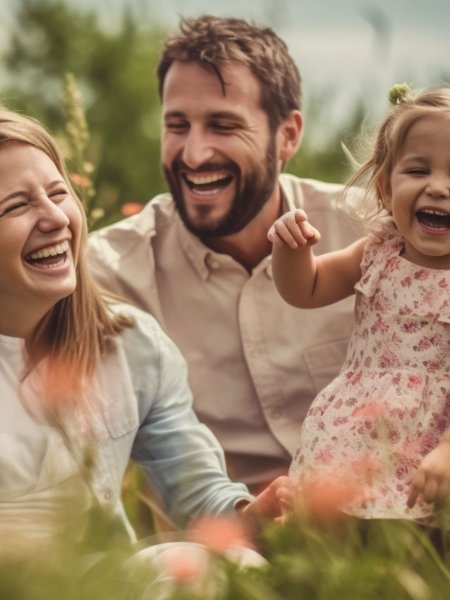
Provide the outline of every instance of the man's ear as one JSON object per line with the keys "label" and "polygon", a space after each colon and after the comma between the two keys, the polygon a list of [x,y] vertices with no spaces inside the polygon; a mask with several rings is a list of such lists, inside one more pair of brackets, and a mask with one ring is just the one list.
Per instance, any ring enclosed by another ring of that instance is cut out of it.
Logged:
{"label": "man's ear", "polygon": [[290,114],[280,125],[278,130],[279,144],[279,148],[278,157],[283,163],[287,161],[295,154],[299,147],[303,128],[303,119],[300,111],[296,110],[292,110]]}

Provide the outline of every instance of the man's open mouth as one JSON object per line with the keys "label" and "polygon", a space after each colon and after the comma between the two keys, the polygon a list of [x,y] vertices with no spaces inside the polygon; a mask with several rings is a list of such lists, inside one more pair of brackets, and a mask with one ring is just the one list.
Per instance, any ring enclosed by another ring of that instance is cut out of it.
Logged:
{"label": "man's open mouth", "polygon": [[233,175],[208,173],[202,174],[189,174],[183,173],[182,176],[187,185],[192,191],[199,192],[208,192],[219,189],[223,189],[229,185],[233,179]]}

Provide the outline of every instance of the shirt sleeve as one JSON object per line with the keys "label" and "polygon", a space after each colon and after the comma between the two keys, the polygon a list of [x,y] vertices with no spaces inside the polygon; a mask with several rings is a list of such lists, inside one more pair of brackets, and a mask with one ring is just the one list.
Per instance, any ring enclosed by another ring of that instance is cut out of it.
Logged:
{"label": "shirt sleeve", "polygon": [[[201,515],[216,515],[236,512],[234,506],[240,499],[252,499],[245,484],[231,482],[226,473],[224,454],[216,438],[208,428],[199,422],[192,408],[192,396],[187,381],[187,366],[175,344],[166,336],[153,318],[148,315],[138,314],[133,342],[127,352],[134,387],[138,398],[141,423],[134,442],[131,458],[143,467],[152,484],[158,491],[169,515],[177,525],[183,526],[191,519]],[[212,389],[210,402],[214,402],[214,393]]]}

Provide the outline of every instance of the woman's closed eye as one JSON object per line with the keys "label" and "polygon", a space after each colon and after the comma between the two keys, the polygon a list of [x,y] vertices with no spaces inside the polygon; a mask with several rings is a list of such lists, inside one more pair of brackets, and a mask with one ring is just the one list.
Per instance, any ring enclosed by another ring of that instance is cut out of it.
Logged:
{"label": "woman's closed eye", "polygon": [[1,216],[14,212],[28,206],[28,203],[24,200],[19,200],[21,201],[17,201],[9,203],[2,207],[0,213]]}

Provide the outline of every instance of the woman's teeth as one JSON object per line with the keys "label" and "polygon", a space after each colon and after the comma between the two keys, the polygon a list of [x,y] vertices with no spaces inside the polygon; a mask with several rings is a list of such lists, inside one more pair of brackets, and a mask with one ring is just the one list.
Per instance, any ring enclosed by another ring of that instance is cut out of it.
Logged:
{"label": "woman's teeth", "polygon": [[38,260],[44,258],[53,257],[58,255],[63,254],[68,251],[69,247],[69,241],[64,242],[35,251],[27,255],[27,259]]}

